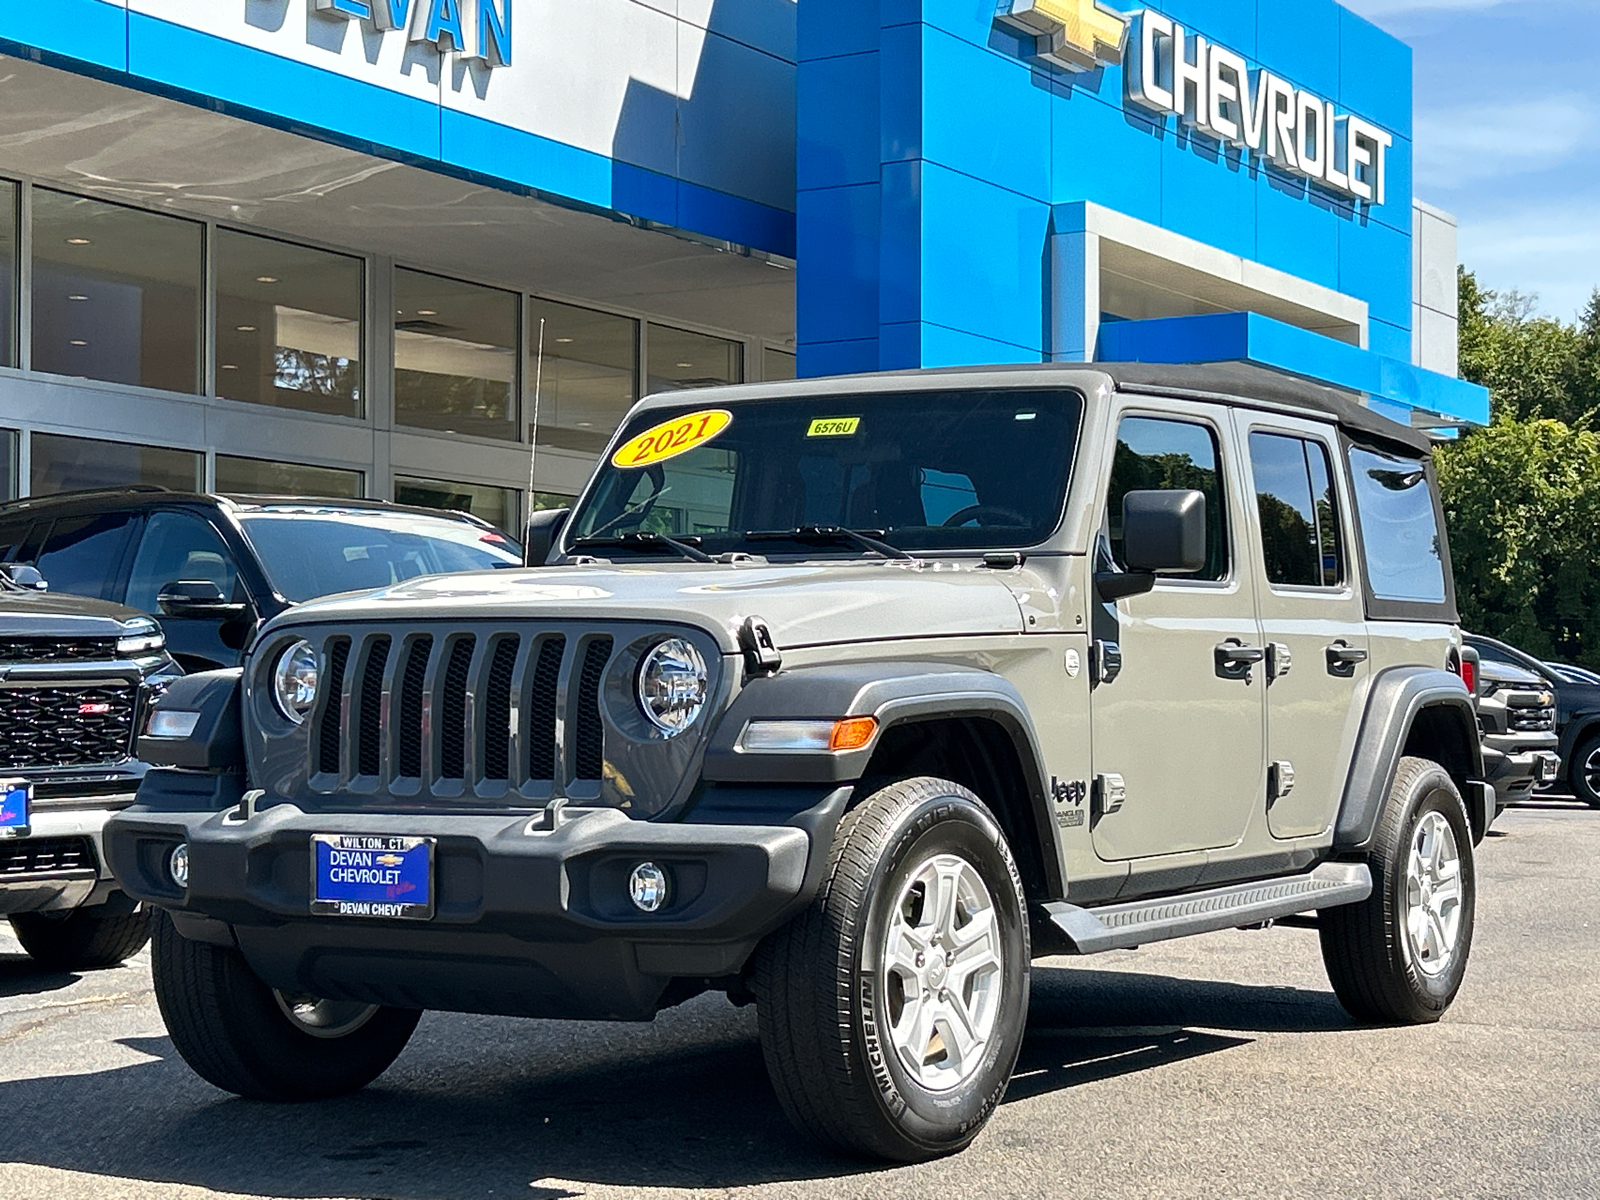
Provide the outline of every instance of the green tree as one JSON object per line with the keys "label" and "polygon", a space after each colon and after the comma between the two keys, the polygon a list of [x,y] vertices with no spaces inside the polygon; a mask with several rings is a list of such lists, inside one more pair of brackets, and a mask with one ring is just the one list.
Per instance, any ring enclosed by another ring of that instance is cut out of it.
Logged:
{"label": "green tree", "polygon": [[1600,402],[1600,288],[1576,324],[1535,315],[1532,299],[1515,292],[1501,294],[1480,288],[1473,274],[1460,272],[1461,375],[1491,389],[1492,423],[1440,447],[1435,456],[1444,500],[1462,620],[1467,627],[1502,638],[1534,654],[1600,668],[1600,435],[1593,431]]}

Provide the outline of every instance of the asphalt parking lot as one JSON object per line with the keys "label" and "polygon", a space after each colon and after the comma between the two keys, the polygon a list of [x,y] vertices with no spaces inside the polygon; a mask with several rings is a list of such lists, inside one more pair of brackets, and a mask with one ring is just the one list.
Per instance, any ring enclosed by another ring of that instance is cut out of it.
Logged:
{"label": "asphalt parking lot", "polygon": [[965,1155],[912,1168],[880,1169],[819,1154],[788,1127],[766,1083],[751,1012],[705,997],[644,1026],[550,1023],[430,1013],[397,1065],[362,1095],[316,1106],[269,1107],[224,1096],[191,1074],[168,1043],[149,985],[147,952],[124,968],[76,976],[39,973],[8,935],[0,936],[0,1196],[22,1198],[255,1196],[416,1200],[756,1194],[775,1197],[1036,1196],[1600,1197],[1600,814],[1556,801],[1509,811],[1480,852],[1478,934],[1465,987],[1442,1023],[1423,1029],[1357,1029],[1332,999],[1310,929],[1235,932],[1088,960],[1051,959],[1036,968],[1030,1033],[1007,1101],[986,1133]]}

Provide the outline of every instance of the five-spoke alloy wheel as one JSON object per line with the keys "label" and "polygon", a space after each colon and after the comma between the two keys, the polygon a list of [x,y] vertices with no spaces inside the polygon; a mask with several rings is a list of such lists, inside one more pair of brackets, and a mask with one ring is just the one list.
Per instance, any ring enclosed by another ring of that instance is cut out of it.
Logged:
{"label": "five-spoke alloy wheel", "polygon": [[1325,966],[1340,1002],[1352,1015],[1362,1020],[1413,1024],[1437,1021],[1455,997],[1464,976],[1474,928],[1475,876],[1471,835],[1466,810],[1452,777],[1437,763],[1422,758],[1402,757],[1366,858],[1375,884],[1368,900],[1321,911],[1318,922]]}
{"label": "five-spoke alloy wheel", "polygon": [[1020,877],[999,823],[972,791],[946,780],[919,777],[885,786],[849,812],[839,826],[821,891],[806,910],[762,944],[755,979],[763,1052],[779,1099],[794,1123],[826,1144],[845,1153],[912,1162],[960,1150],[978,1135],[1003,1096],[1020,1048],[1027,1013],[1030,946]]}

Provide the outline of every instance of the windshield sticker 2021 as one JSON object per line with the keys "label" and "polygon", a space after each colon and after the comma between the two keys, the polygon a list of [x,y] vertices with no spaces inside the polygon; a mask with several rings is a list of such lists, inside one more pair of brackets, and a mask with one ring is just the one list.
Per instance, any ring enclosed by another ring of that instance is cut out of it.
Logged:
{"label": "windshield sticker 2021", "polygon": [[640,468],[672,458],[709,442],[725,430],[732,420],[732,413],[726,410],[702,410],[658,424],[624,443],[612,457],[612,465],[624,469]]}

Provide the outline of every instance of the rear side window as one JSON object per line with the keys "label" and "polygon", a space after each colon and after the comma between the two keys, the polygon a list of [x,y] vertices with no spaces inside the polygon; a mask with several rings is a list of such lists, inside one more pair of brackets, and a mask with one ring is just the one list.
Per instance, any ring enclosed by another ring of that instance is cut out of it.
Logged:
{"label": "rear side window", "polygon": [[35,564],[47,582],[51,591],[98,598],[106,597],[112,577],[118,568],[130,527],[130,516],[124,512],[62,519],[53,525]]}
{"label": "rear side window", "polygon": [[1332,486],[1328,450],[1318,441],[1281,434],[1253,432],[1249,440],[1252,471],[1262,532],[1264,568],[1268,581],[1274,585],[1332,587],[1343,581],[1343,564],[1336,495]]}
{"label": "rear side window", "polygon": [[1216,581],[1226,577],[1229,569],[1225,502],[1219,466],[1220,456],[1214,432],[1202,423],[1157,418],[1128,417],[1121,420],[1113,465],[1107,515],[1112,556],[1118,566],[1126,568],[1122,544],[1123,497],[1132,490],[1199,490],[1206,496],[1207,556],[1205,569],[1183,578]]}
{"label": "rear side window", "polygon": [[1377,599],[1415,603],[1444,603],[1447,595],[1438,513],[1423,461],[1393,456],[1361,446],[1351,446],[1349,454],[1356,507],[1369,586]]}

